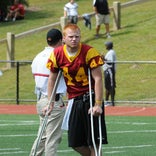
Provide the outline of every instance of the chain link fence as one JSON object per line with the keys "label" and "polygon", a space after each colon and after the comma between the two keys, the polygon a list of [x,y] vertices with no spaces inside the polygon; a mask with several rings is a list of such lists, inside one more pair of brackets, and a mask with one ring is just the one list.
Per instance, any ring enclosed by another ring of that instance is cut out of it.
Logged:
{"label": "chain link fence", "polygon": [[[116,88],[115,103],[118,104],[134,103],[135,104],[155,104],[156,96],[156,86],[155,88],[156,81],[155,83],[156,77],[156,70],[155,65],[156,67],[156,61],[117,61],[116,83],[117,87]],[[31,61],[13,61],[14,66],[13,68],[8,70],[4,68],[5,64],[11,62],[4,61],[0,61],[0,72],[1,70],[0,79],[1,88],[0,93],[0,103],[17,103],[15,104],[26,103],[31,104],[36,101],[36,97],[34,93],[34,86],[35,86],[33,77],[31,71]],[[104,86],[104,82],[100,82],[103,84]]]}

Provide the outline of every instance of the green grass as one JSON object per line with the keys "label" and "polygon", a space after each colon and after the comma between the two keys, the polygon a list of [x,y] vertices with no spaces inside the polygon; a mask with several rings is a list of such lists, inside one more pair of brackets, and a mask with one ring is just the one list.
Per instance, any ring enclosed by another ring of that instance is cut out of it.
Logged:
{"label": "green grass", "polygon": [[[110,25],[112,38],[111,39],[114,43],[114,48],[117,54],[117,61],[151,61],[156,60],[156,53],[155,55],[156,47],[156,40],[155,33],[156,35],[155,22],[156,24],[155,11],[156,1],[152,0],[141,4],[132,6],[121,10],[121,29],[115,32],[112,27],[112,19],[113,13],[111,13],[111,21]],[[155,99],[156,95],[155,80],[155,69],[154,65],[144,65],[138,66],[130,64],[118,64],[117,69],[117,74],[116,78],[117,82],[116,100],[148,100]],[[26,18],[22,21],[2,23],[0,23],[0,39],[6,38],[6,32],[11,32],[17,34],[36,28],[56,22],[58,22],[60,18],[63,14],[63,7],[66,1],[60,0],[47,0],[45,1],[37,0],[29,1],[30,7],[26,14]],[[47,31],[44,31],[28,36],[16,40],[15,45],[15,60],[32,60],[38,52],[40,52],[46,45],[45,37]],[[0,94],[0,98],[15,98],[16,84],[15,78],[16,74],[16,69],[9,70],[5,70],[4,69],[6,64],[4,63],[0,63],[0,70],[4,70],[3,76],[0,77],[1,89]],[[34,90],[34,81],[31,74],[30,64],[20,67],[20,99],[34,99],[35,95],[33,94]],[[95,30],[95,19],[93,16],[92,21],[92,31],[85,27],[83,21],[79,21],[78,25],[80,26],[82,33],[82,42],[84,42],[95,47],[100,52],[105,54],[106,52],[105,48],[103,43],[107,40],[104,36],[102,38],[96,39],[94,38]],[[92,12],[92,1],[77,0],[79,7],[79,12],[81,16],[84,13],[88,13]],[[6,60],[6,44],[2,43],[4,44],[0,44],[0,60]],[[104,34],[105,31],[104,26],[101,26],[101,34]],[[112,6],[114,0],[109,0],[109,6]],[[121,3],[130,1],[128,0],[120,0]]]}
{"label": "green grass", "polygon": [[[111,116],[106,116],[107,129],[108,135],[108,141],[109,141],[108,145],[102,145],[103,152],[105,156],[155,156],[156,154],[155,145],[156,147],[156,117],[141,117],[115,116],[117,117]],[[15,156],[28,156],[29,153],[37,132],[39,120],[37,115],[0,115],[0,155]],[[59,147],[58,152],[58,156],[70,156],[68,155],[78,156],[78,154],[68,147],[67,137],[67,133],[64,131],[62,141]]]}

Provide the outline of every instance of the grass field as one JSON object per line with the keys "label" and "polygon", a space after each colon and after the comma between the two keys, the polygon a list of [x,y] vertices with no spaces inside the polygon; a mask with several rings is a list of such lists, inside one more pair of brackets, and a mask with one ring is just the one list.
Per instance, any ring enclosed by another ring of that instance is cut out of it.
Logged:
{"label": "grass field", "polygon": [[[156,117],[139,117],[135,116],[131,117],[125,116],[106,116],[107,129],[108,135],[108,139],[109,143],[108,145],[104,145],[102,149],[105,156],[156,156]],[[38,115],[0,115],[0,155],[5,156],[28,156],[34,139],[35,139],[38,127]],[[72,150],[72,149],[68,147],[67,142],[67,134],[68,133],[64,132],[62,141],[59,147],[58,156],[70,156],[68,155],[77,156],[79,155]]]}
{"label": "grass field", "polygon": [[[155,16],[156,10],[155,12],[156,0],[152,0],[150,1],[122,9],[121,12],[121,29],[117,31],[113,30],[112,24],[113,13],[111,13],[110,20],[111,33],[112,37],[111,39],[114,43],[114,48],[117,54],[117,61],[152,61],[156,60],[156,35],[156,31],[155,26],[156,20]],[[147,101],[154,100],[156,96],[155,78],[156,78],[154,73],[156,72],[155,64],[151,65],[123,64],[118,64],[117,67],[116,82],[117,80],[116,100],[134,100]],[[17,34],[21,33],[25,31],[47,25],[58,21],[63,14],[63,6],[68,1],[64,0],[44,0],[46,1],[38,0],[30,0],[30,7],[26,14],[26,18],[22,21],[10,22],[6,22],[0,23],[0,39],[6,38],[6,32],[11,32]],[[17,39],[15,43],[15,60],[32,60],[36,54],[42,50],[46,45],[45,39],[45,35],[47,31],[42,31],[23,38]],[[34,80],[32,76],[31,71],[30,64],[26,65],[22,65],[20,68],[20,75],[19,79],[20,85],[20,99],[35,99],[34,90]],[[0,77],[1,86],[0,97],[2,99],[15,99],[16,87],[16,69],[14,68],[11,70],[3,70],[3,76]],[[79,21],[78,24],[80,26],[82,33],[82,41],[94,47],[102,53],[106,53],[104,46],[104,42],[107,40],[104,36],[105,28],[101,26],[101,31],[102,37],[98,39],[94,39],[95,29],[95,19],[93,16],[92,21],[92,31],[85,27],[83,21]],[[77,0],[79,7],[79,12],[81,16],[84,13],[91,12],[93,11],[92,6],[92,1]],[[0,60],[6,60],[6,44],[0,44]],[[4,69],[6,64],[4,63],[0,63],[0,70]],[[110,7],[112,5],[114,0],[109,0]],[[131,0],[120,0],[121,3],[127,2]],[[52,6],[58,6],[56,7],[50,7]],[[86,6],[84,10],[84,6]]]}
{"label": "grass field", "polygon": [[[155,50],[156,52],[156,31],[155,27],[156,19],[155,8],[156,4],[156,0],[149,0],[151,1],[123,9],[121,13],[122,17],[121,22],[121,29],[117,31],[112,31],[112,13],[111,16],[111,33],[112,37],[111,39],[114,43],[116,52],[117,52],[118,61],[133,60],[156,60]],[[103,149],[104,156],[156,156],[156,117],[149,117],[107,116],[106,117],[109,144],[104,146]],[[0,156],[28,156],[33,142],[36,136],[39,122],[37,115],[4,115],[0,114]],[[146,67],[135,66],[135,68],[129,64],[124,67],[122,66],[118,66],[117,79],[117,100],[125,99],[132,100],[144,100],[156,97],[155,78],[155,68],[150,66]],[[63,7],[67,0],[29,0],[30,4],[30,8],[27,12],[25,20],[16,22],[0,23],[0,39],[5,38],[7,32],[18,34],[31,29],[57,22],[63,14]],[[36,54],[44,48],[45,44],[45,37],[46,31],[38,33],[16,40],[15,47],[15,60],[32,60]],[[15,97],[16,82],[15,81],[16,71],[15,67],[11,70],[4,70],[3,76],[0,79],[0,88],[1,86],[0,96],[7,99]],[[23,65],[20,71],[20,95],[22,94],[26,98],[35,98],[34,91],[34,81],[31,74],[30,65]],[[82,41],[95,47],[101,52],[105,53],[104,44],[107,38],[103,37],[94,40],[95,28],[95,19],[92,17],[92,31],[85,27],[82,21],[78,23],[82,31]],[[58,151],[58,156],[79,156],[70,148],[68,148],[67,141],[67,133],[63,132],[63,139]],[[77,0],[80,6],[79,13],[81,14],[92,11],[91,1]],[[0,44],[0,60],[6,60],[6,44]],[[1,63],[0,66],[0,70],[4,68],[5,64]],[[114,0],[108,0],[111,7]],[[120,0],[121,3],[131,1],[129,0]],[[101,34],[103,34],[105,29],[101,28]],[[144,69],[144,73],[140,70],[140,69]],[[143,89],[139,88],[144,85]]]}

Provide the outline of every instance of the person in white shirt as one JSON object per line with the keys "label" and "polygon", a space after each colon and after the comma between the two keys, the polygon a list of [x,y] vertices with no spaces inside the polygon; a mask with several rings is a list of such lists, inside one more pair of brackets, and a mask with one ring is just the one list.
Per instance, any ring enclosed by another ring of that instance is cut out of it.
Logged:
{"label": "person in white shirt", "polygon": [[[113,49],[113,42],[110,41],[105,43],[106,48],[108,51],[105,56],[104,58],[105,64],[103,65],[104,73],[104,82],[106,91],[105,94],[106,92],[105,99],[105,103],[106,105],[110,105],[115,106],[114,100],[115,98],[115,94],[116,82],[115,78],[116,70],[116,63],[115,63],[117,59],[116,58],[116,53]],[[111,97],[111,103],[108,102],[109,98],[110,95]]]}
{"label": "person in white shirt", "polygon": [[[38,134],[41,127],[42,127],[42,123],[44,118],[43,112],[42,111],[44,108],[48,103],[48,97],[47,93],[48,79],[50,72],[46,67],[46,66],[48,59],[53,51],[53,49],[61,45],[62,45],[62,33],[57,29],[52,29],[48,31],[46,39],[48,44],[48,47],[47,47],[34,58],[32,63],[31,66],[35,82],[35,92],[37,95],[37,106],[36,104],[37,110],[38,115],[39,113],[40,123],[38,132]],[[65,111],[64,103],[63,102],[62,97],[66,92],[66,87],[63,76],[62,76],[59,82],[56,92],[55,101],[55,105],[53,111],[48,117],[47,125],[44,133],[42,137],[39,145],[36,151],[37,139],[35,140],[30,153],[30,156],[33,156],[35,151],[36,152],[36,156],[41,156],[44,152],[46,156],[56,156],[57,149],[59,144],[61,141],[62,132],[61,127]]]}
{"label": "person in white shirt", "polygon": [[68,19],[68,23],[70,23],[77,24],[78,20],[78,4],[73,0],[69,0],[69,1],[66,5],[65,3],[64,10],[64,17],[67,17]]}

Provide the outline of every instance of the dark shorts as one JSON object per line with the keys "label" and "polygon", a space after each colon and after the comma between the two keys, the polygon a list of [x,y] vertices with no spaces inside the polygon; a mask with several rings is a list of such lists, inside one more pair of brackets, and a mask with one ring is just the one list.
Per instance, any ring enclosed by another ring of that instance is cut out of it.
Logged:
{"label": "dark shorts", "polygon": [[105,87],[107,90],[111,90],[111,89],[116,87],[115,76],[115,72],[114,74],[110,68],[108,71],[107,69],[104,73],[104,81]]}
{"label": "dark shorts", "polygon": [[[90,107],[89,100],[89,95],[88,98],[84,100],[83,96],[79,96],[81,97],[78,97],[74,100],[70,116],[69,121],[69,129],[68,133],[69,147],[73,147],[88,146],[93,146],[92,140],[91,129],[91,118],[89,114],[88,115],[88,111]],[[107,137],[105,120],[104,109],[103,104],[103,112],[101,116],[101,121],[102,139],[102,144],[107,144]],[[96,144],[99,144],[99,128],[98,117],[93,117],[94,127],[94,136]],[[94,97],[93,100],[94,102]]]}
{"label": "dark shorts", "polygon": [[68,19],[70,23],[77,24],[78,20],[78,16],[68,16]]}

